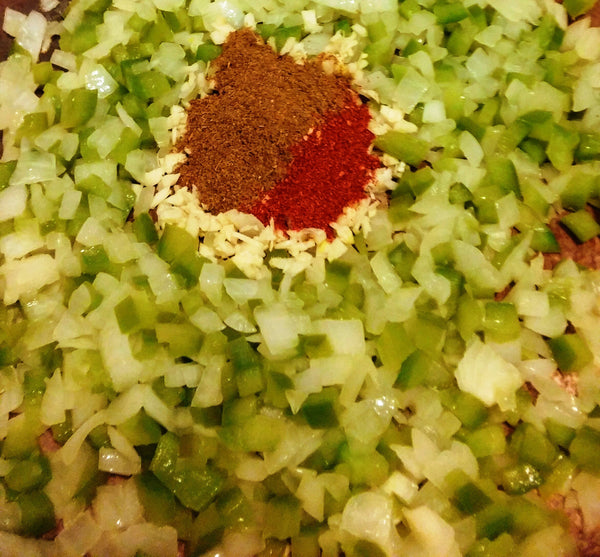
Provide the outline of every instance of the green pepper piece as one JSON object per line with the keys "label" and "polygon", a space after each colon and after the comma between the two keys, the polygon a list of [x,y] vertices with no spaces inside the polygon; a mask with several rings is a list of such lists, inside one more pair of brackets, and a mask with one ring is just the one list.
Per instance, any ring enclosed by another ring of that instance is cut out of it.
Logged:
{"label": "green pepper piece", "polygon": [[158,242],[158,234],[156,228],[152,219],[148,213],[142,213],[137,216],[133,222],[133,228],[137,241],[152,244]]}
{"label": "green pepper piece", "polygon": [[503,533],[508,532],[513,528],[513,517],[508,507],[501,503],[495,503],[485,508],[476,515],[476,530],[478,538],[486,538],[490,540],[494,540]]}
{"label": "green pepper piece", "polygon": [[202,61],[207,62],[211,61],[215,59],[221,54],[222,50],[222,46],[209,43],[204,43],[197,48],[196,55],[196,59]]}
{"label": "green pepper piece", "polygon": [[198,240],[199,239],[195,238],[184,229],[175,225],[167,224],[164,229],[157,246],[158,255],[164,260],[171,263],[191,252],[197,252]]}
{"label": "green pepper piece", "polygon": [[542,253],[560,253],[561,251],[560,245],[555,236],[548,226],[540,223],[534,226],[531,242],[531,248]]}
{"label": "green pepper piece", "polygon": [[440,392],[441,402],[447,409],[454,413],[464,426],[470,429],[478,428],[488,418],[488,410],[484,404],[472,394],[456,389],[449,389]]}
{"label": "green pepper piece", "polygon": [[596,475],[600,473],[600,431],[596,430],[589,426],[584,426],[577,431],[573,440],[569,446],[569,450],[571,458],[580,468]]}
{"label": "green pepper piece", "polygon": [[15,499],[21,510],[21,518],[20,533],[25,536],[38,537],[55,527],[56,524],[53,505],[47,495],[42,491],[33,491],[26,493],[22,493]]}
{"label": "green pepper piece", "polygon": [[224,492],[218,496],[215,503],[216,509],[220,516],[222,523],[228,527],[244,525],[252,522],[252,509],[248,500],[240,488],[236,486]]}
{"label": "green pepper piece", "polygon": [[568,170],[573,163],[574,155],[575,150],[579,142],[579,133],[571,131],[559,125],[554,124],[547,148],[547,154],[550,161],[556,169],[563,172]]}
{"label": "green pepper piece", "polygon": [[584,208],[592,195],[596,193],[596,182],[597,176],[580,172],[570,180],[560,196],[563,207],[570,210],[576,211]]}
{"label": "green pepper piece", "polygon": [[274,497],[268,501],[265,513],[265,523],[264,536],[284,540],[298,535],[300,531],[300,525],[302,514],[302,510],[299,500],[292,495],[283,495]]}
{"label": "green pepper piece", "polygon": [[4,162],[0,162],[0,191],[8,187],[10,178],[12,175],[16,167],[17,161],[8,161]]}
{"label": "green pepper piece", "polygon": [[554,444],[567,449],[574,438],[576,433],[574,429],[559,422],[553,419],[547,419],[545,422],[546,431],[549,438]]}
{"label": "green pepper piece", "polygon": [[415,349],[414,343],[410,340],[402,323],[387,322],[376,343],[377,350],[382,363],[389,369],[399,371],[402,364],[406,359]]}
{"label": "green pepper piece", "polygon": [[136,415],[130,418],[118,426],[119,431],[124,434],[127,438],[134,446],[147,445],[158,443],[162,435],[161,429],[156,421],[146,414],[144,410],[140,410]]}
{"label": "green pepper piece", "polygon": [[595,4],[595,0],[564,0],[563,4],[567,11],[569,15],[573,18],[577,17],[586,13],[590,11]]}
{"label": "green pepper piece", "polygon": [[510,444],[511,448],[516,452],[522,462],[529,463],[542,472],[549,470],[558,456],[558,451],[546,436],[533,425],[526,423],[521,423],[512,434]]}
{"label": "green pepper piece", "polygon": [[61,50],[78,54],[82,53],[96,45],[98,41],[97,36],[97,26],[102,22],[101,18],[95,17],[88,15],[89,20],[79,24],[72,32],[63,32],[59,42]]}
{"label": "green pepper piece", "polygon": [[561,218],[561,223],[565,225],[577,238],[581,242],[585,242],[592,239],[600,234],[600,225],[588,211],[583,209],[573,213],[569,213]]}
{"label": "green pepper piece", "polygon": [[319,429],[336,427],[338,423],[337,413],[336,409],[338,405],[338,395],[337,390],[333,387],[327,387],[317,393],[311,393],[304,402],[301,408],[301,413],[311,428],[315,429]]}
{"label": "green pepper piece", "polygon": [[[414,280],[411,273],[412,268],[418,256],[403,242],[392,249],[388,254],[388,258],[403,281],[409,282]],[[414,201],[411,196],[411,206]],[[394,197],[392,200],[392,205],[393,203]]]}
{"label": "green pepper piece", "polygon": [[179,469],[169,478],[169,483],[168,487],[172,489],[175,495],[184,506],[194,511],[201,511],[207,508],[221,490],[225,482],[224,474],[219,470],[209,465],[203,468],[199,468],[193,465]]}
{"label": "green pepper piece", "polygon": [[352,25],[349,19],[345,18],[340,18],[334,22],[334,28],[333,26],[334,34],[340,32],[344,36],[348,36],[352,33],[351,25]]}
{"label": "green pepper piece", "polygon": [[111,267],[111,263],[105,250],[102,245],[99,245],[81,248],[80,253],[83,273],[88,274],[95,275],[101,272],[109,272]]}
{"label": "green pepper piece", "polygon": [[600,158],[600,134],[594,133],[582,133],[580,136],[580,141],[575,152],[575,157],[578,162],[597,160]]}
{"label": "green pepper piece", "polygon": [[520,338],[521,329],[517,311],[514,304],[506,302],[488,302],[485,306],[484,327],[486,338],[499,343],[506,342]]}
{"label": "green pepper piece", "polygon": [[469,11],[460,3],[452,3],[446,4],[438,3],[434,6],[433,11],[438,23],[444,25],[451,23],[455,23],[469,17]]}
{"label": "green pepper piece", "polygon": [[475,456],[479,458],[496,455],[503,454],[506,448],[506,440],[504,431],[501,425],[491,424],[471,431],[466,432],[464,436],[464,441],[469,447]]}
{"label": "green pepper piece", "polygon": [[33,490],[42,488],[51,478],[51,472],[49,462],[44,456],[33,456],[26,460],[21,461],[12,468],[5,478],[6,484],[10,489],[19,492],[29,492]]}
{"label": "green pepper piece", "polygon": [[24,138],[33,138],[35,137],[48,128],[48,120],[46,112],[34,112],[25,115],[21,124],[17,130],[15,139],[18,143]]}
{"label": "green pepper piece", "polygon": [[479,33],[480,29],[469,19],[463,19],[452,31],[446,42],[446,47],[449,53],[455,56],[465,56],[470,50],[476,35]]}
{"label": "green pepper piece", "polygon": [[457,508],[462,512],[469,515],[475,514],[490,505],[492,501],[490,497],[480,489],[477,485],[472,482],[467,482],[456,489],[452,501]]}
{"label": "green pepper piece", "polygon": [[167,432],[161,438],[158,443],[150,465],[150,469],[159,480],[169,488],[171,480],[174,474],[177,461],[179,454],[179,440],[177,436],[171,432]]}
{"label": "green pepper piece", "polygon": [[165,525],[172,524],[173,519],[177,511],[177,502],[172,492],[154,475],[151,472],[145,471],[135,477],[135,481],[138,495],[144,509],[144,513],[147,520],[158,525]]}
{"label": "green pepper piece", "polygon": [[272,34],[275,38],[276,48],[279,52],[282,49],[289,38],[294,38],[298,41],[300,41],[302,37],[302,26],[291,26],[289,27],[280,27]]}
{"label": "green pepper piece", "polygon": [[526,463],[520,463],[503,470],[502,477],[502,485],[505,491],[511,495],[519,495],[524,494],[538,487],[542,484],[543,480],[538,470],[530,464]]}
{"label": "green pepper piece", "polygon": [[429,149],[429,144],[425,141],[410,134],[397,131],[390,131],[376,138],[374,145],[381,150],[414,167],[418,166],[427,156]]}
{"label": "green pepper piece", "polygon": [[422,385],[425,381],[433,363],[432,359],[422,350],[418,349],[414,351],[403,361],[394,385],[396,387],[406,390]]}
{"label": "green pepper piece", "polygon": [[299,335],[298,353],[306,355],[309,358],[315,358],[326,357],[332,355],[333,350],[326,334],[311,334],[307,335]]}
{"label": "green pepper piece", "polygon": [[84,88],[79,88],[67,92],[63,95],[60,122],[66,128],[72,128],[81,126],[90,120],[95,113],[97,102],[97,91]]}
{"label": "green pepper piece", "polygon": [[240,396],[244,397],[263,390],[264,385],[262,375],[260,360],[249,342],[243,337],[239,337],[229,343],[228,348],[229,353],[234,369],[234,375]]}
{"label": "green pepper piece", "polygon": [[584,339],[575,333],[568,333],[548,340],[548,344],[552,351],[553,356],[560,370],[564,372],[568,372],[577,371],[592,361],[593,356]]}

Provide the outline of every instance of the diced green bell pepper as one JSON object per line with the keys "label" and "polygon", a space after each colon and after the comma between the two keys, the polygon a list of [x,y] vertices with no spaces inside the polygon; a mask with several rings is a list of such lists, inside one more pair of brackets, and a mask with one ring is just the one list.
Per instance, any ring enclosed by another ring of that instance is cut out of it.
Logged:
{"label": "diced green bell pepper", "polygon": [[100,245],[81,248],[80,251],[81,262],[82,268],[82,272],[86,274],[96,275],[102,272],[110,272],[112,264],[103,246]]}
{"label": "diced green bell pepper", "polygon": [[561,223],[565,225],[577,238],[581,242],[585,242],[592,239],[600,234],[600,225],[588,211],[583,209],[572,213],[569,213],[561,218]]}
{"label": "diced green bell pepper", "polygon": [[442,404],[456,416],[466,428],[473,429],[478,427],[488,418],[488,411],[485,405],[478,399],[469,393],[455,389],[448,389],[440,392]]}
{"label": "diced green bell pepper", "polygon": [[503,454],[506,448],[506,440],[504,431],[501,425],[491,424],[464,433],[464,442],[468,445],[475,457],[479,458],[496,455]]}
{"label": "diced green bell pepper", "polygon": [[306,355],[309,358],[315,358],[326,357],[332,355],[333,350],[326,334],[310,334],[308,335],[300,335],[298,347],[298,353]]}
{"label": "diced green bell pepper", "polygon": [[467,54],[471,48],[475,37],[480,31],[479,27],[472,22],[471,19],[463,19],[451,32],[446,42],[446,47],[449,53],[455,56],[463,56]]}
{"label": "diced green bell pepper", "polygon": [[519,495],[524,494],[540,486],[543,481],[542,476],[536,468],[530,464],[526,463],[519,463],[503,470],[502,477],[502,485],[505,492],[511,495]]}
{"label": "diced green bell pepper", "polygon": [[575,436],[576,432],[573,428],[562,424],[555,420],[550,418],[545,421],[544,425],[545,425],[547,434],[549,438],[554,444],[567,449]]}
{"label": "diced green bell pepper", "polygon": [[514,163],[508,158],[496,157],[487,161],[487,170],[484,182],[488,185],[493,185],[498,186],[503,195],[512,192],[518,197],[521,196],[519,180]]}
{"label": "diced green bell pepper", "polygon": [[424,383],[433,364],[432,360],[423,350],[415,350],[403,361],[394,385],[395,386],[404,390],[416,387]]}
{"label": "diced green bell pepper", "polygon": [[172,42],[173,38],[173,31],[160,11],[155,14],[153,24],[145,28],[141,40],[144,42],[148,42],[153,44],[155,49],[159,47],[162,42]]}
{"label": "diced green bell pepper", "polygon": [[348,286],[350,281],[350,272],[353,266],[344,261],[334,260],[327,265],[326,270],[326,285],[340,293],[344,293]]}
{"label": "diced green bell pepper", "polygon": [[457,488],[452,499],[452,501],[457,508],[462,512],[469,515],[475,514],[488,506],[492,503],[492,499],[473,482],[467,482]]}
{"label": "diced green bell pepper", "polygon": [[152,244],[158,242],[158,234],[156,228],[152,219],[148,213],[142,213],[137,216],[133,222],[133,228],[137,241]]}
{"label": "diced green bell pepper", "polygon": [[0,191],[8,187],[10,178],[12,175],[16,167],[17,161],[8,161],[4,162],[0,162]]}
{"label": "diced green bell pepper", "polygon": [[19,531],[22,535],[33,537],[38,537],[55,527],[56,524],[54,512],[54,507],[51,501],[44,491],[39,490],[20,494],[16,499],[21,511],[21,523]]}
{"label": "diced green bell pepper", "polygon": [[156,421],[146,414],[144,410],[140,410],[136,415],[130,418],[118,426],[119,431],[124,434],[127,438],[134,446],[147,445],[158,443],[162,435],[162,430]]}
{"label": "diced green bell pepper", "polygon": [[175,495],[184,506],[194,511],[200,511],[206,508],[214,499],[222,488],[225,482],[224,474],[219,470],[209,465],[203,468],[199,468],[193,465],[179,469],[175,473],[169,480],[169,486],[173,491]]}
{"label": "diced green bell pepper", "polygon": [[550,137],[547,149],[547,154],[550,161],[556,169],[563,172],[568,170],[571,166],[573,162],[575,150],[579,142],[579,134],[563,127],[555,124]]}
{"label": "diced green bell pepper", "polygon": [[90,120],[95,113],[97,102],[97,91],[84,88],[78,88],[67,92],[63,94],[60,121],[65,128],[73,128],[81,126]]}
{"label": "diced green bell pepper", "polygon": [[414,280],[411,273],[412,268],[417,258],[416,254],[410,250],[410,249],[403,241],[402,243],[393,248],[388,254],[388,258],[403,281],[407,282]]}
{"label": "diced green bell pepper", "polygon": [[26,458],[37,449],[37,437],[42,433],[44,429],[35,413],[24,413],[10,418],[8,424],[8,430],[2,446],[2,457],[8,459],[15,458],[22,459]]}
{"label": "diced green bell pepper", "polygon": [[469,550],[465,557],[512,557],[516,555],[517,545],[513,539],[513,537],[507,533],[503,533],[493,540],[485,538],[477,540],[469,549]]}
{"label": "diced green bell pepper", "polygon": [[247,396],[260,391],[264,386],[260,361],[256,353],[248,341],[243,337],[239,337],[229,343],[228,348],[229,355],[233,364],[235,380],[241,397]]}
{"label": "diced green bell pepper", "polygon": [[283,27],[279,27],[273,34],[275,38],[276,47],[279,52],[283,47],[289,38],[294,38],[298,41],[300,41],[302,37],[303,33],[302,27],[298,25],[298,26]]}
{"label": "diced green bell pepper", "polygon": [[220,45],[216,45],[212,43],[205,43],[198,46],[196,53],[196,59],[201,61],[208,62],[215,59],[220,55],[222,51],[222,47]]}
{"label": "diced green bell pepper", "polygon": [[600,431],[588,426],[584,426],[577,431],[569,447],[570,456],[574,463],[584,470],[596,474],[600,474]]}
{"label": "diced green bell pepper", "polygon": [[449,191],[449,200],[451,204],[462,205],[473,200],[473,196],[469,189],[465,185],[461,183],[457,183],[452,185]]}
{"label": "diced green bell pepper", "polygon": [[340,32],[344,36],[349,36],[352,32],[350,19],[344,18],[340,18],[335,21],[333,29],[334,33]]}
{"label": "diced green bell pepper", "polygon": [[220,516],[223,524],[229,527],[238,526],[251,523],[253,518],[253,514],[252,509],[248,500],[240,488],[236,486],[224,492],[218,496],[215,503],[216,509]]}
{"label": "diced green bell pepper", "polygon": [[521,462],[529,463],[542,472],[549,470],[558,456],[558,451],[543,432],[539,431],[535,426],[523,422],[517,426],[516,430],[512,433],[510,443],[511,449],[515,451]]}
{"label": "diced green bell pepper", "polygon": [[542,253],[560,253],[561,251],[560,245],[555,236],[547,225],[541,224],[536,224],[532,230],[533,232],[531,240],[531,248]]}
{"label": "diced green bell pepper", "polygon": [[578,172],[567,184],[560,195],[561,201],[564,208],[574,211],[583,209],[591,196],[597,194],[597,176],[581,172]]}
{"label": "diced green bell pepper", "polygon": [[49,463],[46,457],[39,455],[18,462],[5,477],[6,485],[11,489],[18,492],[28,492],[33,490],[42,488],[51,478],[51,472]]}
{"label": "diced green bell pepper", "polygon": [[377,351],[382,362],[385,366],[392,370],[399,370],[402,364],[415,348],[414,344],[409,337],[402,323],[388,322],[376,342]]}
{"label": "diced green bell pepper", "polygon": [[311,393],[304,402],[301,408],[301,413],[311,428],[318,429],[336,427],[338,424],[337,412],[338,400],[338,391],[333,387],[327,387],[317,393]]}
{"label": "diced green bell pepper", "polygon": [[568,333],[548,340],[548,344],[559,369],[564,372],[568,372],[577,371],[592,361],[593,356],[584,339],[576,333]]}
{"label": "diced green bell pepper", "polygon": [[177,503],[174,494],[151,472],[145,471],[135,477],[138,496],[144,508],[144,513],[147,520],[158,525],[164,525],[171,524],[176,513],[177,509]]}
{"label": "diced green bell pepper", "polygon": [[485,306],[484,327],[486,338],[494,342],[502,343],[517,339],[520,335],[521,329],[516,308],[513,303],[503,302],[488,302]]}
{"label": "diced green bell pepper", "polygon": [[600,134],[596,133],[582,133],[580,136],[580,141],[575,152],[575,157],[577,161],[585,161],[598,160],[600,157]]}
{"label": "diced green bell pepper", "polygon": [[264,536],[284,540],[298,535],[300,531],[300,526],[302,515],[302,510],[299,500],[292,495],[283,495],[274,497],[268,501],[265,512],[265,521]]}
{"label": "diced green bell pepper", "polygon": [[97,28],[102,19],[97,17],[87,16],[91,19],[81,23],[71,32],[66,31],[62,33],[59,43],[62,50],[76,54],[80,54],[96,45],[98,41],[97,36]]}
{"label": "diced green bell pepper", "polygon": [[385,134],[376,138],[374,145],[381,150],[410,165],[416,167],[425,159],[429,151],[429,143],[411,134],[397,131],[390,131]]}
{"label": "diced green bell pepper", "polygon": [[476,515],[476,528],[477,538],[486,538],[492,541],[502,534],[511,530],[514,522],[513,517],[508,507],[501,503],[494,503],[486,507]]}
{"label": "diced green bell pepper", "polygon": [[564,0],[563,4],[567,11],[569,15],[573,18],[577,17],[586,13],[590,11],[595,4],[595,0]]}
{"label": "diced green bell pepper", "polygon": [[457,2],[458,3],[447,3],[449,4],[438,3],[434,5],[433,11],[438,23],[444,25],[451,23],[455,23],[469,17],[469,12],[462,4]]}
{"label": "diced green bell pepper", "polygon": [[15,139],[18,143],[24,138],[32,139],[48,128],[48,118],[46,112],[32,112],[24,116],[21,124],[17,130]]}

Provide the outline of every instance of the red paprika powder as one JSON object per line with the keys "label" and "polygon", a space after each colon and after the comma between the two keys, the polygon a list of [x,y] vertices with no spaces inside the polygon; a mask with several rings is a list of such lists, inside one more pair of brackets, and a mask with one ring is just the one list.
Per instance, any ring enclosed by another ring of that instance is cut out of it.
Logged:
{"label": "red paprika powder", "polygon": [[267,225],[272,219],[276,228],[283,230],[300,230],[306,228],[320,228],[326,230],[328,237],[332,237],[334,232],[330,225],[343,213],[345,207],[352,205],[365,197],[365,189],[380,161],[368,151],[374,135],[368,129],[370,115],[366,106],[351,102],[341,110],[330,114],[322,125],[314,129],[301,141],[290,148],[293,156],[285,177],[270,190],[263,198],[247,209]]}

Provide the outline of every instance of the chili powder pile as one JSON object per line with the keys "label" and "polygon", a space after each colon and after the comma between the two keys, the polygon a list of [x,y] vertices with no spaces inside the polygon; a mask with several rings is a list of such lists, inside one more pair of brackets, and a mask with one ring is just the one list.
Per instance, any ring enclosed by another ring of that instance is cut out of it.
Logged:
{"label": "chili powder pile", "polygon": [[214,91],[206,97],[191,101],[188,111],[186,130],[178,146],[188,156],[179,169],[181,185],[194,188],[204,208],[215,214],[235,209],[254,214],[265,224],[272,222],[281,230],[300,230],[306,228],[322,228],[331,237],[334,231],[330,226],[343,212],[344,208],[366,197],[365,189],[380,161],[369,152],[373,135],[368,129],[370,114],[350,85],[347,77],[325,73],[320,58],[299,64],[287,55],[279,55],[249,28],[230,33],[218,58],[213,61]]}

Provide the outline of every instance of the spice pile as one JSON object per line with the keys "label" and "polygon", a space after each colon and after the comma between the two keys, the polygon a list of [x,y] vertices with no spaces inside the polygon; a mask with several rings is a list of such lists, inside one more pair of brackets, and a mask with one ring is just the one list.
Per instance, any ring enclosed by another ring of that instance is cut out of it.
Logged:
{"label": "spice pile", "polygon": [[345,77],[325,73],[319,59],[298,64],[289,55],[280,56],[249,28],[230,33],[221,54],[215,61],[214,94],[192,101],[188,113],[187,127],[179,146],[189,157],[180,168],[180,184],[195,189],[203,206],[214,214],[234,209],[253,214],[266,224],[272,221],[281,230],[298,230],[306,228],[323,228],[331,236],[333,232],[329,225],[337,220],[344,208],[366,197],[365,188],[380,162],[369,151],[373,135],[368,129],[370,115]]}

